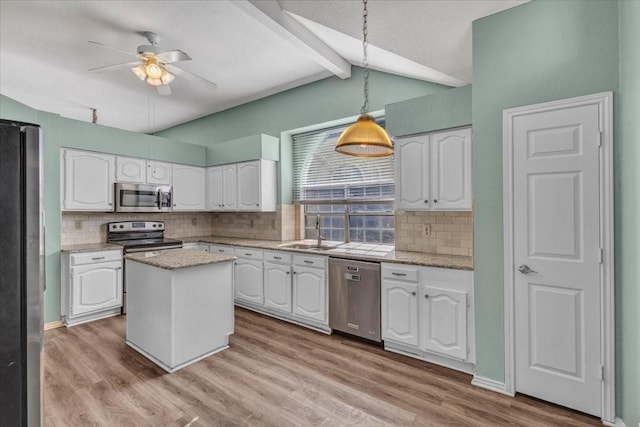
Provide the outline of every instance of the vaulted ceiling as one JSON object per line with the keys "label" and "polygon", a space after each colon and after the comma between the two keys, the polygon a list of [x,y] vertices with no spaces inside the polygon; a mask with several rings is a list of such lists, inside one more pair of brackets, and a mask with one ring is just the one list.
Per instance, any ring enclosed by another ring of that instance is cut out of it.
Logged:
{"label": "vaulted ceiling", "polygon": [[[0,93],[35,108],[78,120],[91,121],[91,108],[97,109],[100,124],[138,132],[151,132],[159,130],[333,75],[350,79],[352,65],[362,65],[362,3],[358,1],[330,0],[104,1],[4,1],[0,3]],[[524,0],[432,0],[428,1],[370,0],[368,4],[369,63],[373,69],[452,86],[471,84],[471,24],[473,20],[521,4]],[[162,36],[158,46],[164,50],[181,49],[193,59],[173,64],[215,83],[218,88],[180,75],[170,84],[172,95],[162,96],[151,86],[141,81],[127,68],[101,73],[90,73],[88,69],[134,61],[137,46],[149,44],[142,31],[150,31]],[[95,41],[118,49],[110,49],[90,42]]]}

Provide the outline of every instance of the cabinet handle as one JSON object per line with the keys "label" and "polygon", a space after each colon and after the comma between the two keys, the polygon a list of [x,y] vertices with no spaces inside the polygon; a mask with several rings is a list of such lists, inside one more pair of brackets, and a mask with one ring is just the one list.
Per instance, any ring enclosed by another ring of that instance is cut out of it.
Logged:
{"label": "cabinet handle", "polygon": [[236,262],[233,264],[237,266],[239,264]]}
{"label": "cabinet handle", "polygon": [[425,299],[429,299],[431,297],[427,294],[424,295]]}
{"label": "cabinet handle", "polygon": [[406,273],[400,273],[392,272],[392,275],[399,276],[406,276]]}
{"label": "cabinet handle", "polygon": [[252,256],[252,254],[248,253],[243,254],[246,256]]}
{"label": "cabinet handle", "polygon": [[279,260],[283,259],[282,258],[278,256],[274,256],[273,258]]}
{"label": "cabinet handle", "polygon": [[259,204],[256,204],[257,207],[259,207]]}
{"label": "cabinet handle", "polygon": [[111,206],[114,204],[110,202],[109,201],[108,205]]}
{"label": "cabinet handle", "polygon": [[306,263],[308,264],[312,264],[315,262],[308,260],[302,260]]}
{"label": "cabinet handle", "polygon": [[434,199],[434,203],[437,203],[439,201],[436,199]]}
{"label": "cabinet handle", "polygon": [[105,257],[106,256],[103,256],[99,257],[92,257],[91,259],[95,261],[98,260],[104,259]]}
{"label": "cabinet handle", "polygon": [[298,272],[294,271],[293,274],[296,275],[297,273]]}
{"label": "cabinet handle", "polygon": [[411,292],[412,296],[416,296],[416,292],[414,291],[415,292]]}
{"label": "cabinet handle", "polygon": [[423,200],[425,201],[423,202],[428,204],[429,202],[429,200]]}
{"label": "cabinet handle", "polygon": [[287,271],[286,274],[289,275],[290,273],[291,272]]}

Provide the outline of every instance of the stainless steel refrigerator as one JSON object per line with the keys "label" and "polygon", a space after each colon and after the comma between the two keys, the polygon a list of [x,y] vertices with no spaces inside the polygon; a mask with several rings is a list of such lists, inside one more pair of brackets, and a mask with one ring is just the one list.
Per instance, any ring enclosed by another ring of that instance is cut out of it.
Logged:
{"label": "stainless steel refrigerator", "polygon": [[0,120],[0,425],[15,426],[41,426],[42,420],[41,362],[43,343],[44,244],[42,200],[41,193],[41,146],[40,129],[37,125]]}

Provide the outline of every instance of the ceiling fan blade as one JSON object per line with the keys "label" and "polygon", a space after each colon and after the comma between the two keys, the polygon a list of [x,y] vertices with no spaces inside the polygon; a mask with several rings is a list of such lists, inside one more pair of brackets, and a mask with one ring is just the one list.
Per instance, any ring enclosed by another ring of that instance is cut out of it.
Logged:
{"label": "ceiling fan blade", "polygon": [[158,85],[160,86],[156,86],[157,90],[160,95],[167,96],[172,94],[170,93],[172,93],[169,85]]}
{"label": "ceiling fan blade", "polygon": [[89,72],[98,73],[102,73],[120,69],[129,68],[143,64],[143,62],[141,61],[137,61],[133,62],[125,63],[101,67],[90,69]]}
{"label": "ceiling fan blade", "polygon": [[192,73],[185,70],[169,64],[165,64],[164,66],[166,70],[178,76],[184,77],[192,81],[199,83],[205,83],[214,89],[218,88],[216,84],[204,78]]}
{"label": "ceiling fan blade", "polygon": [[177,49],[172,51],[162,52],[155,55],[158,59],[158,60],[164,64],[168,64],[181,61],[189,60],[193,59],[189,55],[184,52]]}
{"label": "ceiling fan blade", "polygon": [[89,43],[95,44],[106,48],[111,49],[124,54],[137,57],[140,56],[136,53],[134,53],[121,49],[101,43],[94,41],[89,41]]}

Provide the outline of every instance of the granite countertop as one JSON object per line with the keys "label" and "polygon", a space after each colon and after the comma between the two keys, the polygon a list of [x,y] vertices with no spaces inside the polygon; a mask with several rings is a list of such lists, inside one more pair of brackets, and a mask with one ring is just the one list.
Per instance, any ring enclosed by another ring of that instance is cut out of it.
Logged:
{"label": "granite countertop", "polygon": [[397,263],[465,270],[473,270],[473,257],[467,256],[436,254],[392,250],[383,255],[374,251],[348,251],[328,250],[298,249],[282,247],[295,242],[260,240],[211,236],[194,236],[192,237],[176,237],[185,243],[198,242],[255,248],[259,249],[285,251],[285,252],[304,253],[347,259],[381,262]]}
{"label": "granite countertop", "polygon": [[104,242],[99,242],[97,243],[84,244],[70,245],[65,245],[61,247],[61,252],[77,253],[80,252],[88,252],[106,250],[118,250],[122,251],[122,246],[108,243]]}
{"label": "granite countertop", "polygon": [[164,269],[170,270],[229,261],[235,260],[237,257],[213,253],[209,253],[204,251],[189,249],[170,249],[158,251],[130,253],[124,256],[124,259],[135,261]]}

